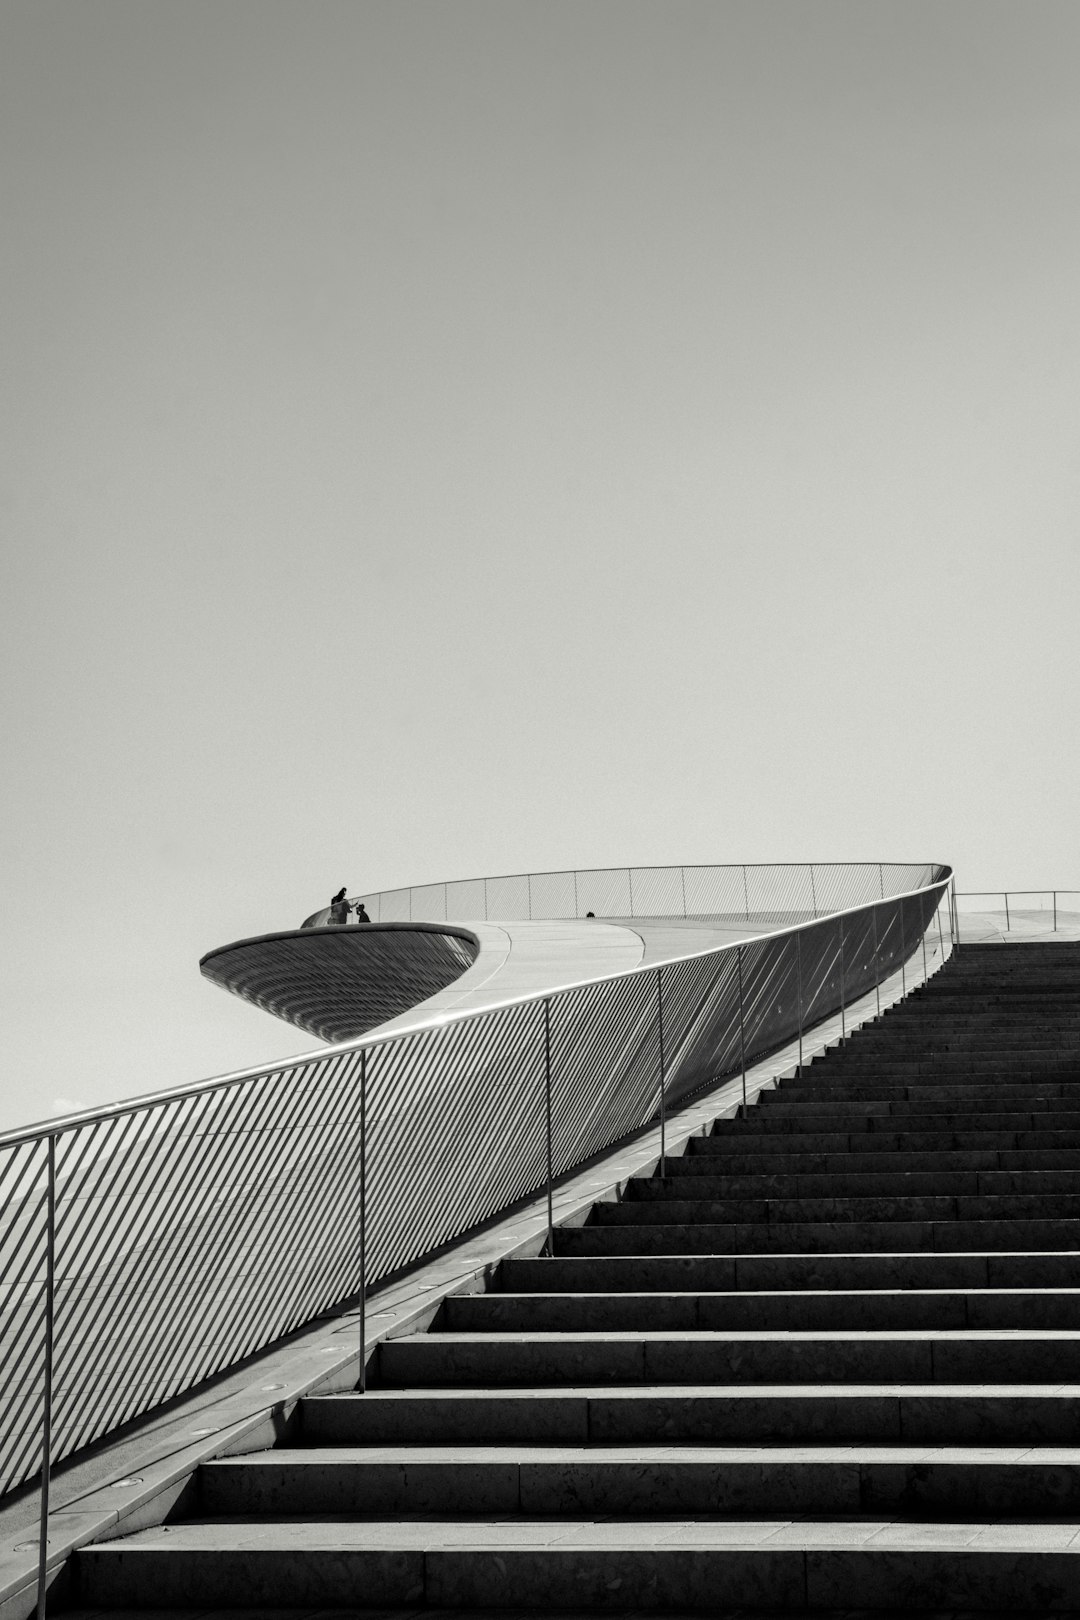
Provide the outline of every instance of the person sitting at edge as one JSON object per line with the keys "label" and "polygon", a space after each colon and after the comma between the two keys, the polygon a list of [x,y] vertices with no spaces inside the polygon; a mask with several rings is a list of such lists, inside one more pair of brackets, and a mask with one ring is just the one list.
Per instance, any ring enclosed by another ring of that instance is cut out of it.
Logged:
{"label": "person sitting at edge", "polygon": [[358,900],[355,904],[354,909],[357,924],[366,923],[370,923],[371,920],[362,901]]}

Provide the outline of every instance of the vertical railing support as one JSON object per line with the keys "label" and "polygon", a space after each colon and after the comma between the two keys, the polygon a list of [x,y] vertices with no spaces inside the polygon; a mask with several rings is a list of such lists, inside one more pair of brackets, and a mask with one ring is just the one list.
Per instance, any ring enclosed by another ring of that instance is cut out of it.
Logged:
{"label": "vertical railing support", "polygon": [[906,998],[906,945],[904,909],[904,901],[902,896],[900,902],[900,945],[902,988],[902,995]]}
{"label": "vertical railing support", "polygon": [[872,908],[873,943],[874,953],[874,968],[876,1007],[876,1016],[880,1017],[881,1012],[880,995],[880,970],[879,941],[877,921],[877,905]]}
{"label": "vertical railing support", "polygon": [[360,1292],[359,1319],[359,1352],[360,1360],[358,1388],[360,1393],[366,1393],[366,1300],[367,1278],[366,1258],[367,1246],[366,1173],[367,1145],[366,1141],[367,1079],[366,1049],[361,1049],[360,1058],[361,1081],[360,1100]]}
{"label": "vertical railing support", "polygon": [[550,1011],[550,998],[544,998],[545,1094],[546,1142],[546,1186],[548,1229],[546,1252],[549,1257],[553,1257],[554,1248],[552,1107]]}
{"label": "vertical railing support", "polygon": [[951,904],[951,913],[954,951],[958,952],[961,941],[958,907],[954,876],[950,884]]}
{"label": "vertical railing support", "polygon": [[846,1040],[845,975],[845,955],[844,920],[841,915],[840,922],[840,1001],[841,1023],[841,1044]]}
{"label": "vertical railing support", "polygon": [[939,896],[939,901],[936,910],[937,921],[939,936],[939,949],[942,960],[944,963],[944,948],[943,931],[941,917],[941,896]]}
{"label": "vertical railing support", "polygon": [[54,1337],[56,1190],[56,1135],[48,1135],[47,1145],[46,1259],[42,1428],[37,1616],[39,1620],[45,1620],[48,1555],[48,1529],[51,1474],[51,1449]]}
{"label": "vertical railing support", "polygon": [[666,1070],[663,1013],[662,982],[662,969],[657,968],[657,993],[660,1077],[660,1174],[662,1180],[666,1174]]}
{"label": "vertical railing support", "polygon": [[1011,926],[1009,909],[1008,892],[1005,892],[1003,896],[1005,905],[1006,925],[1006,932],[1011,931]]}
{"label": "vertical railing support", "polygon": [[745,1117],[747,1105],[745,1044],[743,986],[742,964],[743,954],[743,946],[738,946],[737,953],[738,987],[739,1005],[740,1060],[742,1075],[742,1109]]}
{"label": "vertical railing support", "polygon": [[798,1012],[798,1061],[797,1078],[801,1078],[801,1072],[803,1064],[803,1025],[804,1021],[802,976],[801,969],[801,930],[795,936],[796,946],[797,990]]}
{"label": "vertical railing support", "polygon": [[1053,931],[1057,932],[1057,905],[1056,901],[1057,891],[1053,891]]}
{"label": "vertical railing support", "polygon": [[[924,985],[928,979],[928,968],[926,938],[926,929],[924,926],[922,934],[922,952],[924,972]],[[921,917],[922,902],[920,898],[920,921]]]}

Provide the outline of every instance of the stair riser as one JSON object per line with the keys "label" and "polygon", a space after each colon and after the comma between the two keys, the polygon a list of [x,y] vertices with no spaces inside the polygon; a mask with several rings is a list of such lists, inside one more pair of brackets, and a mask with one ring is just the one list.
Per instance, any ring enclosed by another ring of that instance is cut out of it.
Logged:
{"label": "stair riser", "polygon": [[649,1254],[805,1254],[820,1253],[985,1251],[991,1249],[1073,1251],[1080,1241],[1076,1221],[896,1222],[783,1223],[773,1227],[765,1225],[679,1225],[675,1223],[607,1224],[555,1230],[555,1248],[558,1255]]}
{"label": "stair riser", "polygon": [[666,1199],[685,1200],[805,1200],[833,1198],[942,1197],[990,1198],[1048,1196],[1055,1194],[1080,1196],[1080,1174],[1076,1171],[962,1171],[877,1173],[717,1176],[684,1173],[680,1164],[672,1174],[670,1169],[664,1179],[633,1181],[629,1190],[629,1201]]}
{"label": "stair riser", "polygon": [[898,1173],[940,1171],[948,1174],[971,1171],[1028,1171],[1059,1170],[1080,1176],[1080,1149],[1021,1150],[892,1152],[866,1151],[819,1153],[798,1152],[725,1154],[718,1145],[712,1152],[693,1150],[668,1162],[675,1176],[806,1174],[827,1175]]}
{"label": "stair riser", "polygon": [[1080,1607],[1080,1554],[966,1548],[962,1551],[811,1548],[713,1547],[679,1544],[676,1526],[667,1545],[600,1549],[587,1546],[483,1547],[359,1551],[323,1546],[137,1550],[103,1546],[79,1554],[82,1601],[98,1605],[190,1607],[410,1606],[460,1608],[646,1610],[769,1607],[779,1610],[867,1607],[936,1610],[959,1607],[1014,1610]]}
{"label": "stair riser", "polygon": [[804,1290],[1080,1288],[1080,1252],[1035,1254],[832,1254],[796,1256],[591,1256],[505,1261],[499,1271],[500,1288],[507,1293],[612,1293],[649,1291],[693,1293],[796,1289]]}
{"label": "stair riser", "polygon": [[442,1331],[490,1333],[636,1331],[775,1331],[1003,1330],[1011,1329],[1080,1331],[1080,1294],[1056,1295],[1039,1292],[1017,1295],[914,1294],[906,1292],[832,1296],[825,1294],[660,1295],[528,1296],[478,1295],[449,1300],[439,1325]]}
{"label": "stair riser", "polygon": [[687,1341],[600,1340],[570,1337],[557,1341],[498,1339],[487,1342],[404,1339],[380,1347],[377,1382],[381,1387],[433,1388],[553,1385],[785,1383],[873,1384],[904,1383],[1059,1383],[1080,1381],[1080,1340],[1027,1341],[802,1339]]}
{"label": "stair riser", "polygon": [[468,1393],[453,1397],[419,1393],[392,1398],[373,1390],[363,1397],[341,1396],[304,1401],[301,1430],[305,1445],[408,1444],[553,1444],[576,1445],[803,1443],[811,1444],[1080,1445],[1080,1396],[930,1392],[913,1394],[756,1391],[747,1388],[723,1394],[693,1388],[683,1395],[640,1390],[633,1395],[595,1393],[584,1397],[547,1391]]}
{"label": "stair riser", "polygon": [[960,1222],[1034,1220],[1063,1220],[1075,1222],[1080,1240],[1080,1193],[890,1197],[760,1198],[710,1199],[704,1196],[687,1198],[677,1196],[681,1188],[656,1186],[651,1192],[643,1185],[622,1203],[599,1204],[594,1214],[594,1225],[635,1225],[656,1222],[682,1224],[701,1222],[712,1225],[752,1223],[885,1222]]}
{"label": "stair riser", "polygon": [[270,1463],[210,1465],[200,1472],[201,1512],[216,1517],[269,1517],[440,1514],[450,1500],[461,1515],[520,1514],[539,1517],[696,1514],[821,1514],[904,1513],[927,1519],[956,1514],[1080,1514],[1080,1465],[1012,1465],[844,1461],[595,1461],[518,1462],[505,1460],[385,1463],[294,1459],[284,1454]]}

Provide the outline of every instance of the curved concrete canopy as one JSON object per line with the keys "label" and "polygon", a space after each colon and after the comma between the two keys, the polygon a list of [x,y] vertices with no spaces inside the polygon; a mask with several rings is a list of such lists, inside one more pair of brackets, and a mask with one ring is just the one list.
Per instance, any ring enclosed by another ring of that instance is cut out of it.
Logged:
{"label": "curved concrete canopy", "polygon": [[460,926],[388,923],[349,928],[293,930],[238,941],[209,952],[200,962],[201,973],[214,983],[330,1043],[352,1039],[422,1003],[461,976],[476,960],[480,946],[474,934]]}

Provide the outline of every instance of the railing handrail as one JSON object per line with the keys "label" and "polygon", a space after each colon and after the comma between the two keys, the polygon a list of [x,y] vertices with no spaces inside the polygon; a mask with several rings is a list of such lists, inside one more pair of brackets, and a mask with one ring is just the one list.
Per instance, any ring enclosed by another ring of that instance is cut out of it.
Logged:
{"label": "railing handrail", "polygon": [[[493,1001],[480,1008],[449,1009],[430,1016],[426,1021],[382,1035],[374,1032],[266,1063],[61,1116],[0,1134],[0,1148],[14,1146],[131,1113],[242,1084],[346,1052],[377,1048],[413,1037],[427,1029],[487,1016],[494,1010],[533,1003],[611,981],[655,972],[657,968],[724,954],[753,943],[807,930],[826,922],[948,887],[953,875],[951,867],[942,866],[938,877],[925,884],[852,906],[829,911],[797,923],[785,924],[716,946],[665,955],[643,963]],[[812,863],[839,867],[883,863]],[[790,867],[805,866],[811,863],[758,863]],[[617,867],[593,870],[623,871]]]}
{"label": "railing handrail", "polygon": [[981,891],[956,891],[958,898],[965,897],[971,897],[980,898],[1001,895],[1019,895],[1026,896],[1046,894],[1080,894],[1080,889],[1043,887],[1045,888],[1019,889],[1014,888],[1008,889]]}

